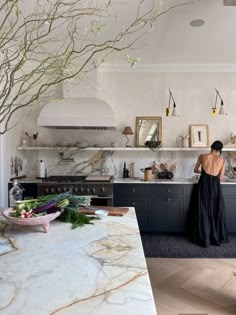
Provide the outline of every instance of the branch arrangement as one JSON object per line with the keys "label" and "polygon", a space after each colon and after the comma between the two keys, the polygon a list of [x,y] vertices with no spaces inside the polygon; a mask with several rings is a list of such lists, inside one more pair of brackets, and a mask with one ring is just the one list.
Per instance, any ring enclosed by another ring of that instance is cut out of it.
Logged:
{"label": "branch arrangement", "polygon": [[[80,81],[90,71],[96,68],[110,55],[115,52],[120,53],[134,47],[137,41],[149,31],[160,16],[178,5],[162,10],[164,1],[152,0],[151,6],[147,8],[144,0],[136,0],[136,12],[132,12],[132,17],[126,25],[122,25],[116,34],[113,29],[109,29],[108,25],[119,23],[118,6],[126,5],[116,1],[108,0],[101,1],[91,0],[38,0],[29,2],[27,6],[23,0],[0,0],[0,128],[0,135],[5,133],[19,123],[17,116],[18,111],[24,109],[27,116],[39,104],[55,95],[57,88],[62,82],[77,77]],[[140,59],[128,55],[128,61],[133,67]]]}

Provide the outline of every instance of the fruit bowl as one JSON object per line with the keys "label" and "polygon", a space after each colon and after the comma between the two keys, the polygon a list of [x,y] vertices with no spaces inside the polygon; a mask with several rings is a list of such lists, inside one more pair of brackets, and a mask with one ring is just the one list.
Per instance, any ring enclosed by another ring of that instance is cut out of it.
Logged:
{"label": "fruit bowl", "polygon": [[63,211],[59,211],[42,216],[39,216],[27,218],[13,217],[10,215],[13,211],[13,208],[10,208],[3,210],[3,215],[7,220],[13,224],[23,225],[27,225],[31,226],[36,225],[42,225],[45,232],[47,233],[49,229],[50,225],[50,222],[58,217],[62,212]]}

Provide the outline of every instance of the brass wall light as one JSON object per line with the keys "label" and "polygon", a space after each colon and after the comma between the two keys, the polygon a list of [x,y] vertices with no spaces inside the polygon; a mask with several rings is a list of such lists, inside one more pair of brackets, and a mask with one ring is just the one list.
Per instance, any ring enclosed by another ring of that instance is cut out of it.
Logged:
{"label": "brass wall light", "polygon": [[216,93],[215,106],[211,108],[213,109],[211,111],[213,116],[216,116],[217,115],[217,103],[218,97],[219,97],[221,101],[221,105],[219,111],[218,115],[219,114],[220,115],[227,115],[227,113],[225,113],[224,107],[224,103],[222,98],[217,89],[215,89]]}
{"label": "brass wall light", "polygon": [[123,134],[125,135],[127,139],[126,146],[126,147],[130,147],[132,146],[128,145],[129,141],[128,135],[133,135],[134,134],[131,127],[127,126],[129,127],[125,127],[122,133]]}
{"label": "brass wall light", "polygon": [[[171,90],[169,88],[169,100],[168,107],[166,109],[166,117],[171,117],[169,116],[177,117],[177,116],[179,117],[178,113],[177,115],[177,110],[175,101],[172,94]],[[171,103],[172,100],[173,102],[173,107],[172,112],[170,108]]]}

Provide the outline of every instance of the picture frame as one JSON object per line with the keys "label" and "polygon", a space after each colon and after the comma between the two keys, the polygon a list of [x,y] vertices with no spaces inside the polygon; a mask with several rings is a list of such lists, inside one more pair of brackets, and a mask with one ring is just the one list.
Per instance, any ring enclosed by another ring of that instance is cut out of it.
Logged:
{"label": "picture frame", "polygon": [[194,125],[190,125],[190,147],[195,148],[205,148],[209,147],[209,130],[208,125],[204,124],[196,125],[198,124],[192,124]]}

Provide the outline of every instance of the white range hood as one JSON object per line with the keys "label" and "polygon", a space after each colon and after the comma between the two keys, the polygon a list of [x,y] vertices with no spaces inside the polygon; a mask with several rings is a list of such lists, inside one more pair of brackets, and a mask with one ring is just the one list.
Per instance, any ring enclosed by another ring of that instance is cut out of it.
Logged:
{"label": "white range hood", "polygon": [[39,115],[37,121],[37,125],[47,127],[53,128],[74,129],[116,129],[116,124],[115,119],[111,108],[108,104],[101,100],[96,98],[63,98],[65,99],[54,100],[44,106]]}

